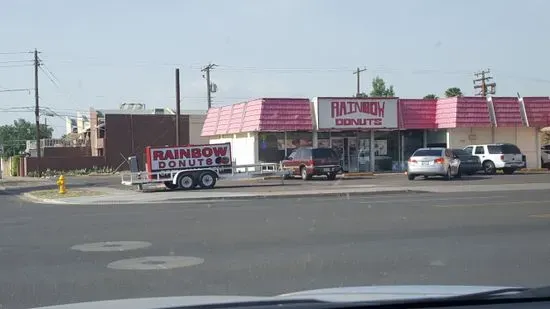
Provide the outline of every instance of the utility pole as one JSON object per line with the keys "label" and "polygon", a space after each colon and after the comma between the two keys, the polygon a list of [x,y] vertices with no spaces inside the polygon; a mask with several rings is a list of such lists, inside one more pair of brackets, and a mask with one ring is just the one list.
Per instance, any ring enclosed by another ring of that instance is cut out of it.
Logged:
{"label": "utility pole", "polygon": [[34,53],[34,72],[35,94],[35,116],[36,136],[36,140],[37,162],[37,172],[39,179],[41,176],[41,155],[40,134],[40,123],[39,118],[40,114],[39,107],[39,100],[38,77],[38,70],[40,65],[38,56],[38,52],[35,48]]}
{"label": "utility pole", "polygon": [[354,75],[356,75],[356,97],[360,97],[361,96],[360,85],[360,73],[365,71],[367,70],[366,68],[360,69],[358,66],[356,70],[356,71],[353,72]]}
{"label": "utility pole", "polygon": [[175,131],[176,141],[176,145],[181,145],[180,134],[180,83],[180,79],[179,68],[176,68],[175,73],[175,77],[176,97],[176,118],[175,127],[176,133]]}
{"label": "utility pole", "polygon": [[475,95],[485,97],[489,94],[495,94],[496,92],[496,83],[494,82],[489,82],[494,78],[490,76],[489,77],[490,71],[488,68],[487,70],[483,70],[474,74],[475,78],[476,77],[473,81],[474,85],[474,89],[479,89],[479,92]]}
{"label": "utility pole", "polygon": [[211,86],[210,75],[210,70],[211,70],[218,65],[214,64],[209,64],[200,71],[205,72],[205,75],[202,76],[206,78],[207,86],[207,103],[208,109],[210,109],[212,104],[211,100],[212,84]]}

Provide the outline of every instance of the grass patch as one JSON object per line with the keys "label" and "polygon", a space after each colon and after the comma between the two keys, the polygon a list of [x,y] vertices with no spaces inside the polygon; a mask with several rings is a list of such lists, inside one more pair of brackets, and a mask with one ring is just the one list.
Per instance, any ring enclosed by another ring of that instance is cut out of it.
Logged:
{"label": "grass patch", "polygon": [[42,199],[52,199],[69,198],[73,197],[92,196],[96,196],[103,195],[103,193],[96,191],[86,190],[72,189],[74,190],[68,189],[65,194],[59,194],[57,189],[53,190],[41,190],[29,192],[28,194],[34,197]]}

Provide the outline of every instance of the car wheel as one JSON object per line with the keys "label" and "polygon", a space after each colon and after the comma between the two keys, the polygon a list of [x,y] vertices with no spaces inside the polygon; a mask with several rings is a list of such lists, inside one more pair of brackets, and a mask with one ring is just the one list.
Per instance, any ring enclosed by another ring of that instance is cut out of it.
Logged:
{"label": "car wheel", "polygon": [[514,173],[515,171],[515,169],[513,168],[504,168],[503,171],[504,174],[510,175]]}
{"label": "car wheel", "polygon": [[330,180],[335,180],[336,178],[336,173],[328,173],[327,175],[327,179]]}
{"label": "car wheel", "polygon": [[311,179],[311,175],[309,175],[308,176],[306,167],[302,167],[300,170],[300,172],[302,180],[309,180]]}
{"label": "car wheel", "polygon": [[414,180],[416,176],[412,174],[408,174],[407,176],[408,180],[412,181],[413,180]]}
{"label": "car wheel", "polygon": [[496,169],[494,163],[491,161],[485,161],[483,164],[483,169],[486,175],[492,175],[496,174]]}
{"label": "car wheel", "polygon": [[446,175],[444,177],[445,180],[448,181],[452,179],[452,176],[450,166],[447,170]]}
{"label": "car wheel", "polygon": [[461,172],[460,168],[455,176],[455,178],[457,178],[458,179],[462,177],[462,170]]}

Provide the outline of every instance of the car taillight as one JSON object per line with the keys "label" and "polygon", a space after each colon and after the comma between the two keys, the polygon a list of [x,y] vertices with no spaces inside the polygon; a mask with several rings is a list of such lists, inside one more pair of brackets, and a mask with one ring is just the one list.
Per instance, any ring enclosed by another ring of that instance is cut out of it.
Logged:
{"label": "car taillight", "polygon": [[501,155],[500,158],[503,162],[504,159],[504,155]]}
{"label": "car taillight", "polygon": [[308,166],[313,166],[314,164],[314,160],[309,160],[307,163]]}
{"label": "car taillight", "polygon": [[443,164],[445,162],[444,158],[441,157],[434,160],[435,165],[436,164]]}
{"label": "car taillight", "polygon": [[417,163],[417,161],[410,158],[408,161],[410,163]]}

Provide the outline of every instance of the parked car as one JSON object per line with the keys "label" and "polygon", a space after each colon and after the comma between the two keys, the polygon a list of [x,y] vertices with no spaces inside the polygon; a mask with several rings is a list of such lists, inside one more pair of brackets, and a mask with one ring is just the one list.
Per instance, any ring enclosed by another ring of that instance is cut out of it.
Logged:
{"label": "parked car", "polygon": [[524,156],[516,145],[507,143],[501,143],[499,144],[492,144],[470,145],[464,148],[466,152],[478,157],[481,161],[484,172],[489,175],[495,174],[497,170],[501,170],[506,174],[513,174],[518,169],[525,167]]}
{"label": "parked car", "polygon": [[478,157],[471,154],[461,149],[452,149],[453,154],[459,158],[460,160],[459,173],[461,174],[472,175],[476,173],[482,169],[481,161]]}
{"label": "parked car", "polygon": [[322,175],[326,175],[329,180],[335,180],[337,173],[341,172],[340,158],[334,150],[329,148],[305,148],[298,148],[282,161],[282,165],[283,169],[291,171],[292,175],[299,175],[304,180],[310,180],[313,176]]}
{"label": "parked car", "polygon": [[550,144],[546,145],[543,145],[541,148],[541,167],[546,168],[550,168]]}
{"label": "parked car", "polygon": [[451,149],[443,148],[420,148],[415,151],[408,161],[407,176],[409,180],[413,180],[418,176],[423,176],[426,178],[430,176],[443,176],[446,180],[450,180],[454,177],[461,177],[459,166],[460,166],[460,159],[454,155]]}

